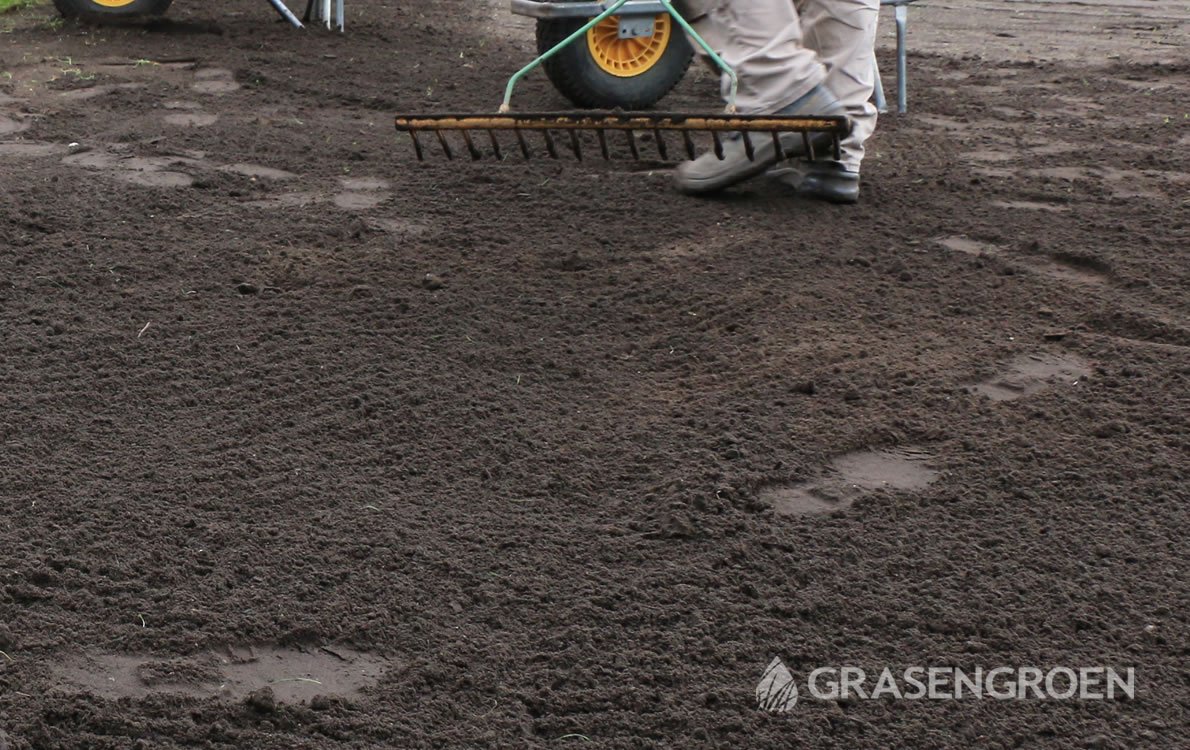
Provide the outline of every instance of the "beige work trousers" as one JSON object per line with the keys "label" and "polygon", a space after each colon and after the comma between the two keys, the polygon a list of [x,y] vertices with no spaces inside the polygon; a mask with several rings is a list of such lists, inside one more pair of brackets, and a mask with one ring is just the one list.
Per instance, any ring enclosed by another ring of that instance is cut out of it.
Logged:
{"label": "beige work trousers", "polygon": [[[842,162],[847,169],[858,172],[864,153],[864,143],[876,128],[877,110],[871,102],[875,80],[875,40],[880,0],[686,0],[679,6],[696,30],[738,75],[737,106],[740,112],[771,114],[788,105],[823,82],[845,106],[854,128],[842,145]],[[729,79],[723,75],[722,89],[725,99],[729,91]]]}

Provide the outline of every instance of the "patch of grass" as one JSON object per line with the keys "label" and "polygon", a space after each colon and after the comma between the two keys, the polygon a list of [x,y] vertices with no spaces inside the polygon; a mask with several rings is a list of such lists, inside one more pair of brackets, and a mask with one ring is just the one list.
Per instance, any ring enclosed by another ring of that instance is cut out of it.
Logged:
{"label": "patch of grass", "polygon": [[44,0],[0,0],[0,14],[5,13],[23,8],[41,4]]}

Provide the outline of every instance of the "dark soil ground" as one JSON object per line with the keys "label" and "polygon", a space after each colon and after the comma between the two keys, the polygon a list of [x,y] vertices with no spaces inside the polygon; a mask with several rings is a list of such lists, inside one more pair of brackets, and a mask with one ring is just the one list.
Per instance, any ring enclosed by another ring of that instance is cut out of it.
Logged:
{"label": "dark soil ground", "polygon": [[[492,110],[526,43],[484,31],[485,10],[467,2],[350,3],[349,34],[299,33],[273,22],[263,2],[178,3],[166,22],[104,29],[51,22],[42,8],[0,18],[0,402],[0,745],[8,748],[893,747],[1186,748],[1190,363],[1190,65],[992,63],[974,58],[913,55],[912,112],[883,118],[866,165],[863,204],[850,209],[800,201],[761,179],[714,201],[677,196],[656,164],[417,162],[390,125],[396,111]],[[783,715],[757,710],[753,688],[775,655],[799,676],[818,666],[1108,666],[1137,669],[1133,701],[810,701]],[[715,106],[710,79],[692,74],[666,107],[699,111]],[[525,109],[565,106],[539,75],[518,96]]]}

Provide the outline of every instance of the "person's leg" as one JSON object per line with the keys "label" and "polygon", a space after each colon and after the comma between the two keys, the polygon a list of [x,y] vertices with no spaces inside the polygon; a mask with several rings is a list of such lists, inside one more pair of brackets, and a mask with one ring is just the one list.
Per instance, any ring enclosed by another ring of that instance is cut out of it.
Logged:
{"label": "person's leg", "polygon": [[[694,28],[737,73],[739,83],[737,110],[745,114],[771,114],[788,105],[825,80],[827,70],[812,51],[803,45],[802,26],[791,0],[686,0],[680,7]],[[725,74],[722,78],[722,93],[725,101],[729,92],[729,79]],[[694,45],[700,56],[703,51]]]}
{"label": "person's leg", "polygon": [[858,172],[864,153],[864,144],[876,128],[877,110],[871,100],[875,83],[875,42],[879,12],[879,0],[797,0],[797,9],[802,22],[805,46],[815,52],[826,68],[826,84],[845,106],[852,125],[851,135],[841,143],[841,162],[848,171]]}
{"label": "person's leg", "polygon": [[[834,116],[846,113],[838,98],[822,84],[828,73],[814,52],[802,45],[802,27],[792,0],[687,0],[683,9],[696,30],[738,75],[739,87],[736,102],[739,112],[747,114],[764,114]],[[755,147],[752,159],[747,158],[742,139],[735,137],[724,144],[725,157],[721,160],[713,153],[679,165],[675,177],[675,187],[685,193],[709,193],[737,183],[761,173],[777,161],[776,148],[770,139],[762,139]],[[802,139],[800,134],[787,134],[790,148]],[[724,74],[722,84],[724,98],[729,94],[729,78]]]}
{"label": "person's leg", "polygon": [[817,53],[827,69],[826,85],[840,98],[852,123],[851,133],[841,144],[839,161],[821,160],[804,164],[797,169],[783,170],[782,180],[794,185],[802,195],[842,203],[855,203],[858,199],[860,166],[865,153],[864,144],[876,127],[877,111],[871,100],[875,83],[875,40],[879,11],[879,0],[796,0],[804,31],[804,44]]}

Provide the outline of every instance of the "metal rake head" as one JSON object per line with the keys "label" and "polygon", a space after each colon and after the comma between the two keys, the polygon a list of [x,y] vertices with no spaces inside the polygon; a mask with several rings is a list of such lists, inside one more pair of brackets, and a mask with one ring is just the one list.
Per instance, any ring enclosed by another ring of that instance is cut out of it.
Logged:
{"label": "metal rake head", "polygon": [[[792,150],[813,160],[816,148],[829,147],[837,160],[841,138],[849,132],[850,124],[846,117],[790,117],[728,114],[694,115],[667,113],[603,113],[587,111],[570,113],[398,115],[395,122],[397,131],[409,133],[418,159],[425,160],[427,146],[421,138],[437,143],[445,157],[452,160],[459,145],[472,160],[479,161],[489,154],[500,161],[506,157],[497,133],[510,132],[515,139],[516,149],[527,160],[535,155],[525,134],[538,132],[548,158],[557,159],[566,150],[580,161],[584,158],[582,133],[593,132],[601,156],[605,161],[613,158],[613,148],[609,140],[609,132],[623,132],[631,159],[642,159],[637,131],[651,134],[661,161],[670,161],[670,151],[664,137],[665,132],[681,133],[682,148],[687,158],[694,159],[698,153],[693,134],[709,134],[714,152],[720,159],[724,158],[723,135],[740,133],[747,157],[754,161],[759,145],[770,139],[779,161]],[[564,134],[562,148],[554,133]],[[454,146],[447,135],[458,133]],[[481,131],[487,137],[478,139],[472,135]]]}

